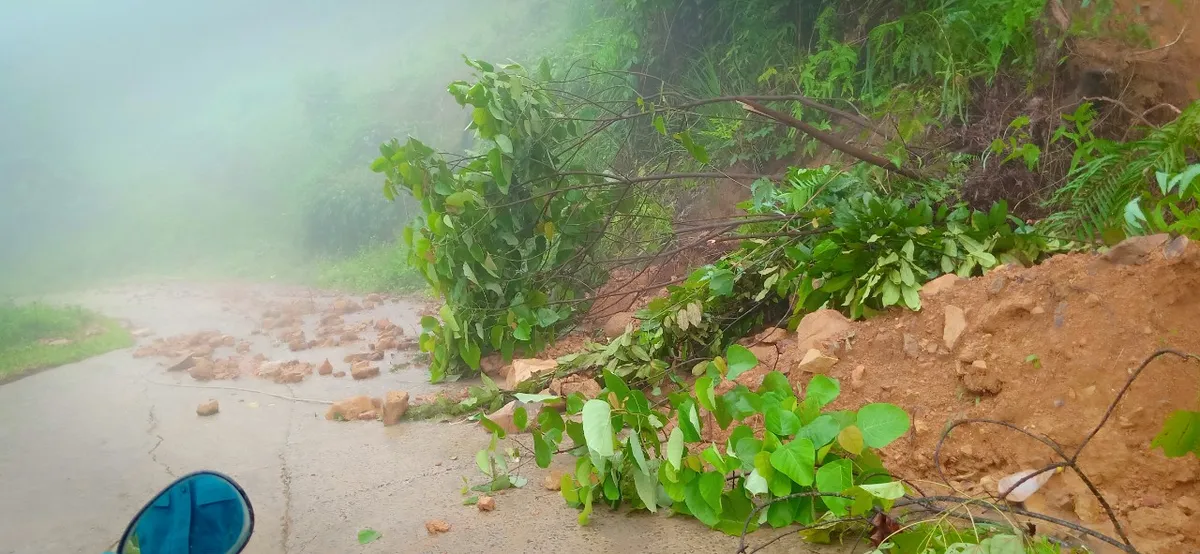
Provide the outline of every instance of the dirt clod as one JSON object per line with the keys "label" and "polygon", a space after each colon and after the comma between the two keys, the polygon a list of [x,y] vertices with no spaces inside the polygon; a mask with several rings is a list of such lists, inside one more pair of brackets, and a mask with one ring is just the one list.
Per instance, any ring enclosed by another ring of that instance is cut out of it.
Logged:
{"label": "dirt clod", "polygon": [[360,362],[353,365],[351,369],[351,377],[356,380],[361,380],[375,377],[379,375],[380,371],[378,366],[373,366],[366,362]]}
{"label": "dirt clod", "polygon": [[392,425],[398,423],[400,419],[407,412],[409,405],[409,393],[405,391],[389,391],[386,396],[383,403],[383,413],[382,420],[385,425]]}
{"label": "dirt clod", "polygon": [[359,419],[362,414],[368,412],[374,412],[375,408],[375,403],[371,397],[366,395],[362,395],[341,400],[333,404],[327,411],[325,418],[328,420],[338,420],[347,421]]}
{"label": "dirt clod", "polygon": [[430,535],[434,535],[447,532],[451,529],[451,525],[446,521],[438,519],[434,519],[426,521],[425,528]]}
{"label": "dirt clod", "polygon": [[957,306],[949,305],[944,306],[944,316],[943,339],[944,344],[947,349],[953,350],[967,327],[966,319],[963,310]]}
{"label": "dirt clod", "polygon": [[814,348],[808,350],[804,356],[797,365],[796,369],[800,371],[816,374],[825,374],[838,363],[838,358],[823,354],[820,350]]}
{"label": "dirt clod", "polygon": [[196,411],[197,415],[202,416],[210,416],[219,413],[219,402],[215,399],[211,399],[198,405]]}
{"label": "dirt clod", "polygon": [[1132,265],[1141,264],[1150,253],[1167,243],[1170,238],[1168,234],[1157,234],[1155,235],[1130,237],[1113,246],[1110,250],[1101,256],[1103,260],[1119,265]]}
{"label": "dirt clod", "polygon": [[495,500],[492,496],[483,495],[479,497],[479,498],[476,504],[477,509],[482,512],[489,512],[495,510]]}
{"label": "dirt clod", "polygon": [[325,359],[322,364],[318,367],[317,372],[320,375],[328,375],[333,372],[333,368],[331,362],[327,359]]}

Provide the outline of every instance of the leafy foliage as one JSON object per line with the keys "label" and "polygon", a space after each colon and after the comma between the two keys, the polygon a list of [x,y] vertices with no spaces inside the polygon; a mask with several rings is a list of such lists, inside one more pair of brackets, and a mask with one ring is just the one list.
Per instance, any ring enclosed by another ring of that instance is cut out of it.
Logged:
{"label": "leafy foliage", "polygon": [[[1200,197],[1200,164],[1192,164],[1179,173],[1172,174],[1160,171],[1154,175],[1158,190],[1150,189],[1128,203],[1125,210],[1126,227],[1136,232],[1167,232],[1178,235],[1185,235],[1195,239],[1200,238],[1200,211],[1195,210]],[[1143,209],[1142,204],[1148,205],[1149,209]]]}
{"label": "leafy foliage", "polygon": [[[1082,238],[1094,239],[1104,237],[1112,242],[1124,236],[1153,229],[1156,224],[1160,230],[1167,228],[1169,205],[1187,200],[1187,189],[1182,177],[1171,186],[1171,175],[1184,174],[1189,166],[1200,154],[1200,102],[1194,102],[1184,110],[1176,120],[1159,128],[1148,129],[1144,138],[1127,142],[1119,142],[1098,138],[1081,143],[1075,154],[1067,183],[1054,194],[1050,204],[1064,208],[1047,218],[1043,226],[1052,233],[1072,233]],[[1142,206],[1145,200],[1131,205],[1132,200],[1153,196],[1152,182],[1158,185],[1158,192],[1167,203],[1156,205],[1150,214],[1137,215],[1136,208]],[[1163,216],[1161,221],[1155,220],[1146,225],[1141,219],[1149,220],[1156,213]],[[1178,193],[1177,200],[1167,198]],[[1173,211],[1171,218],[1179,217]]]}
{"label": "leafy foliage", "polygon": [[601,229],[608,189],[586,189],[579,186],[599,179],[593,176],[568,174],[554,147],[579,137],[579,128],[573,120],[561,121],[557,116],[557,101],[518,65],[495,66],[483,61],[467,60],[479,79],[473,83],[455,81],[448,89],[460,105],[471,107],[472,128],[489,146],[485,153],[453,169],[439,153],[413,138],[403,145],[394,140],[385,144],[371,169],[386,174],[385,193],[391,197],[404,188],[420,203],[424,216],[403,233],[413,265],[423,274],[435,292],[447,298],[439,319],[423,318],[422,349],[432,353],[431,378],[436,382],[467,367],[476,371],[482,354],[496,349],[509,359],[517,349],[533,354],[554,338],[558,322],[570,316],[570,303],[589,282],[586,270],[590,248]]}
{"label": "leafy foliage", "polygon": [[[871,404],[857,411],[822,411],[840,393],[837,380],[816,375],[801,399],[782,372],[770,372],[756,391],[726,381],[735,368],[751,361],[735,351],[731,363],[709,365],[709,374],[696,381],[693,392],[678,391],[669,395],[669,409],[659,409],[638,389],[630,388],[619,376],[607,371],[603,374],[604,388],[596,399],[585,400],[578,392],[567,398],[566,419],[553,410],[544,408],[528,425],[536,452],[552,452],[566,436],[572,441],[570,452],[577,457],[575,473],[563,476],[561,494],[570,505],[580,509],[579,523],[586,524],[596,502],[615,507],[626,504],[653,512],[664,506],[730,534],[740,534],[748,520],[752,529],[765,522],[775,528],[847,515],[859,515],[876,506],[886,509],[903,494],[903,486],[889,477],[872,449],[886,446],[909,430],[909,415],[891,404]],[[701,435],[707,420],[726,430],[736,423],[725,444],[705,443]],[[765,429],[757,432],[744,421],[755,416],[765,416]],[[760,518],[753,518],[756,502],[771,503]],[[549,466],[549,456],[537,455],[538,466]]]}
{"label": "leafy foliage", "polygon": [[984,213],[961,206],[936,206],[924,199],[911,204],[862,191],[868,187],[852,174],[826,169],[792,169],[787,179],[778,186],[766,180],[757,182],[746,206],[752,215],[778,217],[770,222],[747,224],[744,231],[770,231],[765,238],[749,239],[715,263],[693,271],[683,283],[666,287],[670,295],[654,299],[637,315],[641,326],[605,345],[596,345],[583,353],[562,358],[562,363],[575,368],[604,368],[626,378],[631,376],[655,382],[664,376],[669,365],[721,353],[732,342],[755,328],[788,320],[793,328],[806,313],[823,308],[836,308],[857,319],[892,306],[920,309],[919,287],[927,281],[947,272],[969,277],[1004,262],[1028,264],[1061,246],[1036,235],[1031,227],[1008,215],[1004,202]]}

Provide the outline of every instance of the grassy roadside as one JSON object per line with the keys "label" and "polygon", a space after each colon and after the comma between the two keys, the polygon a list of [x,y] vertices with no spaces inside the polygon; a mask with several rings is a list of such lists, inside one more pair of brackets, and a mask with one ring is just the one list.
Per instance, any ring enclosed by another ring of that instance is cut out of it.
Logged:
{"label": "grassy roadside", "polygon": [[77,361],[118,349],[132,346],[133,340],[130,334],[115,321],[79,307],[57,307],[36,303],[21,305],[0,302],[0,383],[12,381],[34,371]]}
{"label": "grassy roadside", "polygon": [[408,263],[408,253],[402,246],[393,243],[369,247],[364,249],[352,257],[324,263],[319,269],[317,284],[321,287],[356,293],[384,292],[399,293],[409,293],[423,291],[426,287],[425,279]]}

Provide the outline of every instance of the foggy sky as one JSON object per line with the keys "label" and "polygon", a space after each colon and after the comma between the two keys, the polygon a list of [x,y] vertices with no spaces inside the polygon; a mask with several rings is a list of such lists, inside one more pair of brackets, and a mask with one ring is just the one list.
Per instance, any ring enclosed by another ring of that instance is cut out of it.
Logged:
{"label": "foggy sky", "polygon": [[[343,157],[348,148],[364,151],[346,163],[368,162],[373,141],[415,128],[407,113],[456,109],[444,94],[449,78],[465,76],[459,54],[494,58],[516,49],[529,32],[511,23],[545,7],[536,0],[513,0],[496,4],[483,0],[416,1],[412,0],[210,0],[202,2],[131,0],[7,0],[0,5],[0,268],[7,272],[48,250],[68,253],[73,245],[120,227],[110,243],[135,242],[165,221],[189,222],[189,233],[205,233],[210,225],[240,225],[254,213],[281,214],[297,204],[282,191],[323,174],[315,159]],[[361,127],[372,131],[352,144],[345,133]],[[484,7],[505,14],[505,19],[486,19]],[[275,202],[275,211],[250,206]],[[70,270],[70,260],[57,262],[60,269]],[[179,218],[203,210],[205,217]]]}

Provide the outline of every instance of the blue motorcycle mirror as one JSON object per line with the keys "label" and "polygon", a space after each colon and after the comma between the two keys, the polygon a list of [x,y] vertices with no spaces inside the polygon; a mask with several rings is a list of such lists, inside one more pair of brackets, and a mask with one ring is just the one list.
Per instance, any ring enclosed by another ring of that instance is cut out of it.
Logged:
{"label": "blue motorcycle mirror", "polygon": [[142,509],[127,528],[118,544],[117,554],[238,554],[246,545],[253,531],[254,521],[253,509],[246,494],[231,478],[218,473],[205,471],[184,476],[163,490]]}

